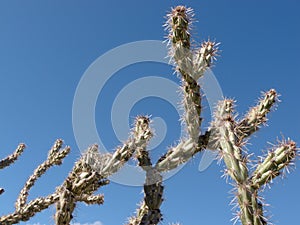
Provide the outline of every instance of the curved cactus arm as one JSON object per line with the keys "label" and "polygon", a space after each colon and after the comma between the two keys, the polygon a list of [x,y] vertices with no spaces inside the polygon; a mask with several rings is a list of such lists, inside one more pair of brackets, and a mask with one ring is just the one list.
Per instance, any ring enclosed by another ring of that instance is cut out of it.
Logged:
{"label": "curved cactus arm", "polygon": [[292,165],[296,157],[299,153],[295,143],[291,139],[286,141],[282,141],[273,149],[269,151],[265,158],[261,160],[261,161],[257,166],[252,176],[252,186],[257,189],[258,189],[272,181],[275,177],[279,176],[282,172],[282,170],[287,169],[291,165]]}
{"label": "curved cactus arm", "polygon": [[131,137],[120,147],[113,153],[111,155],[110,153],[102,154],[98,151],[98,146],[95,146],[90,149],[90,153],[85,156],[85,162],[90,165],[92,169],[96,171],[104,178],[106,178],[115,173],[131,158],[136,150],[145,144],[153,135],[149,127],[150,120],[146,117],[142,116],[138,116],[135,122],[135,126],[131,134]]}
{"label": "curved cactus arm", "polygon": [[17,160],[20,155],[21,155],[26,147],[25,144],[21,143],[21,145],[20,143],[14,153],[1,160],[0,161],[0,169],[2,169],[9,166]]}
{"label": "curved cactus arm", "polygon": [[0,217],[0,224],[16,224],[21,222],[22,221],[27,221],[31,218],[37,213],[42,211],[47,208],[51,205],[55,203],[59,198],[59,197],[58,193],[54,192],[56,193],[51,194],[46,197],[40,197],[33,200],[24,205],[21,210],[13,212],[13,213],[3,216]]}
{"label": "curved cactus arm", "polygon": [[[183,116],[185,121],[188,133],[188,138],[180,140],[178,145],[169,149],[157,162],[155,167],[160,172],[171,170],[186,162],[194,155],[198,152],[206,148],[210,134],[210,132],[206,132],[204,135],[200,135],[201,120],[201,100],[200,87],[196,80],[203,75],[206,67],[210,65],[212,59],[216,52],[216,44],[209,42],[204,43],[200,49],[199,53],[195,56],[191,49],[190,50],[191,45],[189,29],[190,29],[192,18],[192,10],[183,6],[177,6],[168,14],[167,27],[169,31],[169,36],[170,49],[169,54],[171,58],[177,66],[177,71],[181,74],[182,82],[183,101],[182,101],[185,111]],[[194,74],[196,70],[197,75]]]}
{"label": "curved cactus arm", "polygon": [[61,164],[63,159],[67,156],[70,151],[70,147],[68,147],[68,146],[61,150],[63,143],[62,139],[58,139],[50,150],[48,156],[47,160],[41,164],[34,170],[33,174],[29,177],[21,191],[16,201],[15,206],[16,210],[18,211],[26,204],[27,198],[29,194],[29,191],[33,186],[38,178],[42,176],[51,166],[55,165],[59,165]]}

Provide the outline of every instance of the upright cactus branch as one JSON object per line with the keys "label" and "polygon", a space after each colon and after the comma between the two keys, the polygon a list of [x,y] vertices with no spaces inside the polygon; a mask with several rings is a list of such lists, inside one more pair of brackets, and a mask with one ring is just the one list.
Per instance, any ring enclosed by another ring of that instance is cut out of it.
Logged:
{"label": "upright cactus branch", "polygon": [[[266,121],[265,115],[266,116],[274,102],[277,93],[272,89],[271,91],[267,92],[265,98],[261,101],[257,107],[252,108],[246,117],[242,122],[236,122],[233,113],[233,100],[225,100],[220,102],[215,113],[215,119],[212,125],[214,131],[214,135],[217,135],[217,144],[220,151],[220,157],[224,160],[226,167],[226,173],[236,182],[236,198],[239,204],[240,210],[237,214],[243,225],[264,225],[269,223],[263,214],[263,204],[259,196],[259,192],[262,186],[265,185],[281,173],[282,169],[286,168],[294,161],[297,154],[297,150],[295,142],[291,141],[284,141],[266,156],[256,168],[253,173],[249,175],[248,163],[249,159],[247,152],[242,149],[243,147],[242,139],[249,136],[258,129],[259,125]],[[244,127],[240,125],[244,123]],[[240,133],[242,129],[244,132]]]}
{"label": "upright cactus branch", "polygon": [[[136,149],[136,158],[138,159],[139,165],[146,173],[146,180],[144,186],[144,195],[145,193],[144,199],[137,211],[136,216],[129,219],[128,225],[155,225],[159,223],[162,219],[162,215],[160,211],[160,207],[162,203],[163,199],[163,194],[162,177],[155,167],[152,166],[152,163],[147,150],[147,142],[151,139],[147,139],[144,144]],[[148,127],[150,122],[148,118],[144,117],[138,117],[137,119],[138,123],[143,124]],[[134,135],[138,135],[137,131]]]}
{"label": "upright cactus branch", "polygon": [[169,36],[170,48],[169,55],[176,65],[176,69],[179,73],[181,75],[183,96],[183,103],[185,111],[184,118],[189,136],[188,139],[182,139],[177,146],[170,148],[167,153],[162,156],[158,161],[156,165],[156,168],[159,172],[172,170],[181,164],[186,162],[198,152],[206,148],[208,141],[210,132],[206,132],[202,136],[200,131],[202,118],[201,117],[201,99],[200,86],[197,81],[203,75],[207,68],[211,65],[212,61],[216,55],[217,49],[217,44],[210,42],[204,42],[199,50],[195,54],[191,48],[190,32],[189,34],[192,18],[192,9],[181,6],[177,6],[168,14],[167,27],[169,31]]}
{"label": "upright cactus branch", "polygon": [[189,14],[191,14],[191,10],[183,6],[178,6],[173,9],[169,16],[168,24],[169,28],[169,38],[172,45],[170,48],[170,55],[174,60],[178,68],[176,68],[181,75],[183,87],[184,100],[183,100],[185,111],[185,120],[187,124],[187,128],[190,136],[194,141],[198,139],[200,129],[201,121],[200,112],[201,114],[201,106],[200,87],[197,82],[192,76],[193,64],[193,57],[192,53],[190,49],[190,38],[189,29],[191,17]]}

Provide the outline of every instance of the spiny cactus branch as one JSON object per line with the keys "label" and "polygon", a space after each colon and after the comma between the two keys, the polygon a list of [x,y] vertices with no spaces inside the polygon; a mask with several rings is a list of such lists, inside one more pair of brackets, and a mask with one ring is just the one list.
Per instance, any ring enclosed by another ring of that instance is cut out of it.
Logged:
{"label": "spiny cactus branch", "polygon": [[193,77],[196,81],[197,80],[201,77],[203,77],[205,72],[212,64],[215,59],[216,61],[216,56],[218,56],[218,45],[219,47],[220,43],[210,41],[209,39],[208,41],[204,41],[201,45],[201,47],[196,51],[196,55],[194,59],[193,70]]}
{"label": "spiny cactus branch", "polygon": [[54,145],[49,152],[49,154],[47,160],[41,164],[34,170],[33,174],[29,177],[22,190],[21,190],[17,200],[16,199],[15,207],[18,212],[26,203],[27,199],[27,198],[29,194],[29,191],[33,186],[38,178],[42,176],[51,166],[55,165],[59,165],[61,164],[63,159],[67,156],[70,151],[70,147],[65,147],[64,149],[60,150],[62,148],[63,142],[60,138],[55,143]]}
{"label": "spiny cactus branch", "polygon": [[104,203],[104,196],[103,194],[95,195],[82,194],[81,196],[78,196],[74,199],[78,202],[79,200],[79,202],[83,202],[89,205],[96,204],[98,204],[99,205]]}
{"label": "spiny cactus branch", "polygon": [[[162,215],[160,211],[160,207],[163,200],[162,198],[163,194],[162,177],[158,171],[152,166],[152,163],[147,150],[147,146],[149,139],[142,145],[136,149],[136,158],[138,159],[139,165],[146,173],[146,180],[144,186],[144,199],[140,206],[137,210],[136,216],[130,218],[128,225],[155,225],[159,223],[162,219]],[[136,120],[144,120],[147,118],[140,118]]]}
{"label": "spiny cactus branch", "polygon": [[[258,129],[259,126],[266,121],[265,117],[274,103],[276,96],[276,91],[272,89],[258,105],[250,110],[247,117],[239,123],[235,121],[233,100],[226,99],[218,104],[211,127],[214,136],[214,146],[219,148],[221,157],[224,161],[226,166],[226,172],[236,184],[236,199],[239,206],[240,210],[237,214],[243,225],[265,225],[269,223],[264,215],[263,204],[259,195],[260,188],[265,185],[281,173],[282,170],[292,164],[297,154],[296,143],[290,140],[283,141],[263,159],[261,161],[254,171],[252,176],[249,176],[248,161],[249,163],[249,156],[247,152],[243,150],[243,144],[242,139],[249,136]],[[241,126],[241,123],[249,125],[247,126]],[[246,132],[241,135],[241,129]]]}
{"label": "spiny cactus branch", "polygon": [[272,181],[275,177],[279,176],[282,172],[281,171],[291,165],[295,159],[298,153],[298,150],[296,146],[296,143],[291,140],[286,140],[288,141],[281,141],[273,150],[269,151],[266,157],[259,163],[254,172],[252,178],[252,186],[257,189],[258,189],[264,185],[265,185]]}
{"label": "spiny cactus branch", "polygon": [[264,93],[262,98],[257,105],[251,108],[250,109],[246,116],[239,122],[237,131],[239,136],[239,139],[242,140],[248,137],[259,129],[259,127],[267,121],[266,115],[267,117],[267,115],[270,111],[272,107],[276,103],[278,95],[276,91],[277,90],[272,89],[265,93]]}
{"label": "spiny cactus branch", "polygon": [[37,213],[42,211],[47,208],[51,205],[55,203],[59,198],[59,194],[58,193],[54,193],[45,197],[40,197],[33,200],[23,206],[21,210],[13,212],[13,213],[3,216],[0,217],[0,224],[9,224],[7,225],[20,223],[22,221],[27,221]]}
{"label": "spiny cactus branch", "polygon": [[17,160],[18,158],[23,152],[26,147],[25,144],[21,143],[23,144],[19,144],[17,148],[14,153],[1,160],[0,161],[0,169],[2,169],[9,166]]}
{"label": "spiny cactus branch", "polygon": [[[225,172],[233,181],[235,189],[235,197],[233,201],[239,208],[236,218],[240,220],[243,225],[265,225],[269,224],[264,212],[265,204],[260,194],[265,186],[269,184],[292,165],[299,153],[295,143],[289,139],[281,142],[271,150],[260,161],[257,166],[249,169],[251,161],[250,154],[244,149],[244,145],[248,138],[267,122],[267,115],[276,102],[278,95],[274,89],[266,92],[262,98],[241,120],[237,120],[234,111],[234,101],[229,99],[223,100],[217,105],[211,127],[205,132],[201,132],[202,117],[201,119],[202,107],[201,89],[198,81],[212,64],[218,54],[218,43],[209,40],[204,42],[198,47],[192,48],[190,32],[193,18],[193,9],[182,6],[176,6],[168,15],[167,25],[170,50],[169,54],[181,79],[183,96],[182,104],[185,110],[183,117],[187,130],[187,137],[182,138],[175,147],[172,147],[153,165],[147,147],[153,134],[150,128],[150,119],[145,116],[137,116],[134,127],[127,141],[112,153],[100,153],[96,144],[89,147],[77,161],[65,180],[54,192],[45,197],[39,197],[27,203],[29,192],[37,180],[53,165],[60,165],[70,150],[69,146],[62,149],[63,141],[58,139],[49,152],[47,160],[36,168],[25,184],[15,204],[15,212],[0,217],[0,224],[10,225],[26,221],[52,204],[56,204],[55,225],[67,225],[71,222],[75,208],[78,202],[100,205],[104,203],[104,195],[94,193],[101,187],[110,183],[108,177],[117,172],[133,155],[137,158],[139,166],[146,172],[145,182],[143,187],[144,197],[135,216],[129,219],[128,225],[156,225],[163,220],[160,208],[163,201],[163,179],[161,173],[169,171],[188,161],[196,154],[204,149],[217,150],[226,167]],[[21,143],[13,154],[0,161],[0,170],[15,162],[25,149],[25,145]],[[5,190],[0,188],[0,196]]]}
{"label": "spiny cactus branch", "polygon": [[115,173],[131,158],[136,150],[144,145],[153,135],[149,128],[149,124],[150,122],[148,118],[141,116],[136,118],[135,126],[133,130],[130,138],[120,147],[112,154],[108,153],[104,154],[98,152],[98,146],[92,146],[88,153],[84,158],[86,163],[91,166],[91,168],[99,173],[104,179]]}
{"label": "spiny cactus branch", "polygon": [[[90,204],[102,204],[104,201],[103,197],[99,198],[91,195],[96,191],[102,186],[108,184],[109,181],[105,179],[97,172],[92,169],[90,165],[86,163],[86,157],[89,153],[89,151],[93,151],[95,146],[92,146],[86,151],[82,157],[78,160],[73,169],[69,174],[67,178],[64,182],[62,186],[57,189],[57,193],[59,193],[59,199],[57,202],[56,207],[55,220],[56,224],[69,224],[73,217],[73,212],[76,206],[77,202],[81,200]],[[87,196],[92,196],[92,199],[88,200]]]}

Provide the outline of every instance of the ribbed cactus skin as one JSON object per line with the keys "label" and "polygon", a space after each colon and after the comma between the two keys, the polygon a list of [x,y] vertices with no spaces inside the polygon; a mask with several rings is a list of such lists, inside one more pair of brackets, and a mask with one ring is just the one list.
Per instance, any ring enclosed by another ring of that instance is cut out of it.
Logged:
{"label": "ribbed cactus skin", "polygon": [[[64,146],[62,139],[57,139],[50,150],[46,160],[35,169],[21,190],[15,204],[15,212],[0,217],[0,224],[8,225],[30,220],[36,214],[53,205],[57,206],[54,219],[56,225],[65,225],[70,224],[74,216],[73,214],[78,202],[100,205],[104,203],[104,195],[94,193],[102,187],[109,184],[109,177],[117,172],[132,158],[136,159],[138,166],[145,171],[145,181],[143,187],[144,196],[135,214],[128,219],[126,225],[156,225],[164,220],[161,208],[164,199],[164,189],[173,187],[164,187],[162,173],[170,171],[187,162],[195,155],[205,149],[217,152],[220,160],[224,162],[225,168],[225,176],[231,179],[234,189],[235,197],[232,202],[235,202],[238,209],[234,218],[234,222],[239,221],[244,225],[266,225],[270,223],[265,213],[265,203],[260,195],[264,188],[291,166],[295,161],[299,153],[295,142],[289,139],[280,141],[269,150],[266,155],[262,156],[257,160],[246,150],[245,145],[256,131],[267,122],[267,115],[278,101],[278,94],[273,88],[264,93],[258,103],[247,112],[244,117],[238,119],[235,110],[235,100],[225,98],[216,106],[213,118],[208,129],[201,129],[202,123],[202,98],[201,87],[198,81],[204,74],[207,69],[212,66],[219,52],[218,47],[219,43],[208,40],[197,46],[191,38],[191,25],[193,21],[193,10],[184,6],[175,6],[167,16],[166,28],[168,32],[169,56],[180,79],[182,85],[181,89],[183,98],[181,103],[185,111],[182,117],[186,127],[186,136],[178,141],[176,146],[171,147],[153,164],[148,149],[149,142],[153,136],[151,128],[151,119],[147,116],[137,116],[134,125],[127,140],[118,147],[111,153],[100,153],[97,144],[90,145],[77,161],[62,184],[52,193],[47,196],[28,201],[29,192],[39,178],[49,169],[53,166],[62,164],[63,160],[70,152],[70,146]],[[0,161],[0,170],[13,164],[23,152],[26,144],[20,144],[14,153]],[[4,189],[0,187],[0,195],[4,193]],[[174,223],[171,225],[180,225],[180,223]]]}

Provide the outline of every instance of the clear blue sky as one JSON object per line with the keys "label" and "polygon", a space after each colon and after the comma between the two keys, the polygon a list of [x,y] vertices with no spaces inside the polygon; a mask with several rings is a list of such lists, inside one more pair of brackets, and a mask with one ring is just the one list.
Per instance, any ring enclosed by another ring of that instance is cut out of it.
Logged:
{"label": "clear blue sky", "polygon": [[[2,0],[0,4],[0,138],[1,158],[12,152],[19,142],[25,142],[28,146],[23,156],[12,166],[1,171],[1,179],[0,186],[7,190],[0,198],[0,214],[12,212],[15,199],[27,178],[37,166],[46,158],[48,150],[56,138],[61,138],[72,148],[72,152],[65,160],[62,166],[53,168],[40,179],[30,193],[30,199],[53,192],[55,186],[60,185],[81,153],[75,141],[72,124],[72,104],[76,88],[82,76],[91,63],[104,53],[122,44],[143,40],[163,40],[166,33],[162,28],[165,13],[173,6],[181,4],[194,8],[197,22],[192,33],[197,41],[203,41],[209,37],[221,42],[221,55],[213,69],[226,97],[234,97],[237,101],[237,109],[241,115],[255,103],[261,92],[274,87],[280,93],[282,102],[278,105],[278,109],[270,115],[269,125],[257,133],[248,147],[250,151],[260,154],[260,150],[268,148],[267,141],[274,142],[282,134],[300,143],[299,133],[300,121],[299,91],[300,79],[299,73],[300,29],[300,2],[295,0],[241,1],[236,0],[224,1],[209,0],[193,1],[115,1],[69,1],[48,0],[42,1],[29,1]],[[223,167],[213,163],[205,172],[199,172],[198,167],[201,157],[197,156],[178,173],[165,182],[165,200],[162,207],[165,225],[177,221],[187,225],[216,224],[231,224],[232,214],[228,205],[231,199],[228,193],[231,189],[230,185],[220,178]],[[98,98],[96,109],[97,130],[107,148],[111,150],[119,143],[109,123],[111,102],[124,85],[144,76],[155,75],[179,82],[169,66],[152,63],[144,63],[127,67],[116,73]],[[101,206],[87,206],[80,204],[76,210],[74,222],[89,223],[100,221],[105,225],[123,224],[133,213],[137,203],[143,199],[142,187],[132,187],[113,183],[101,190],[105,195],[105,204]],[[283,180],[276,179],[270,190],[265,191],[266,202],[271,205],[268,209],[275,224],[299,225],[300,195],[300,167]],[[178,138],[178,116],[166,101],[155,98],[148,98],[139,102],[131,111],[130,123],[134,116],[141,113],[164,117],[169,130],[166,138],[158,148],[153,150],[153,155],[159,155]],[[29,223],[53,224],[52,215],[55,211],[53,207],[34,217]],[[209,107],[204,114],[209,115]],[[154,107],[159,104],[159,110]]]}

